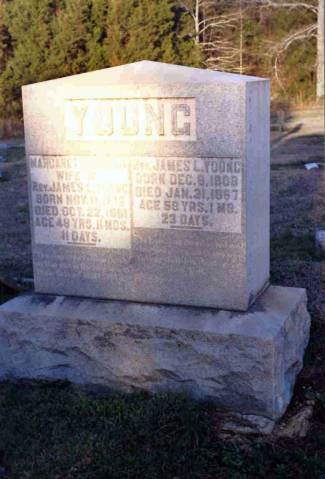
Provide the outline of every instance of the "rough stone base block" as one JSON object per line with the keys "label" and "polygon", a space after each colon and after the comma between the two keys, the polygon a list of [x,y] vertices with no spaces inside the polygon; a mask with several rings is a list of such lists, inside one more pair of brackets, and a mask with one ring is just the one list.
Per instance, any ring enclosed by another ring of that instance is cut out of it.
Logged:
{"label": "rough stone base block", "polygon": [[304,351],[309,338],[310,318],[306,308],[306,292],[302,289],[270,286],[246,313],[217,310],[88,299],[38,294],[20,296],[0,306],[0,378],[62,379],[85,385],[99,385],[123,391],[142,389],[154,392],[163,391],[185,392],[196,398],[213,401],[219,409],[233,413],[244,421],[268,432],[274,423],[284,412],[290,400],[296,376],[302,367]]}

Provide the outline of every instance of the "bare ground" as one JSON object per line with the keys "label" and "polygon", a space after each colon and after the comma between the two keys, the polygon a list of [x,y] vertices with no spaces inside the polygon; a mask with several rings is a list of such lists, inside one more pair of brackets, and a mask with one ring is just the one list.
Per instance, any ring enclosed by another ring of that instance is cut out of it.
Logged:
{"label": "bare ground", "polygon": [[21,141],[20,142],[10,142],[10,148],[6,148],[7,144],[3,142],[0,143],[0,202],[1,206],[0,211],[0,275],[12,279],[32,278],[31,244],[28,208],[28,195],[25,156],[25,151]]}

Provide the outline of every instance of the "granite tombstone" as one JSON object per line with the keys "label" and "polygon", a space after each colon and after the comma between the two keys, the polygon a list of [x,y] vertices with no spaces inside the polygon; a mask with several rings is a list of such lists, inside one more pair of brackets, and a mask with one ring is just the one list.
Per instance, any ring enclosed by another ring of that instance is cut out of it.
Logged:
{"label": "granite tombstone", "polygon": [[33,257],[36,293],[11,300],[0,307],[0,378],[64,379],[83,385],[102,386],[125,391],[141,390],[182,392],[198,398],[211,400],[223,411],[231,412],[245,430],[270,432],[288,405],[309,337],[310,318],[306,308],[306,293],[303,289],[268,286],[269,273],[269,82],[262,79],[150,62],[132,64],[23,87],[24,113],[32,227]]}
{"label": "granite tombstone", "polygon": [[160,303],[166,303],[245,310],[267,284],[269,277],[269,82],[264,79],[143,61],[137,63],[40,83],[23,87],[24,118],[30,189],[35,287],[37,292]]}

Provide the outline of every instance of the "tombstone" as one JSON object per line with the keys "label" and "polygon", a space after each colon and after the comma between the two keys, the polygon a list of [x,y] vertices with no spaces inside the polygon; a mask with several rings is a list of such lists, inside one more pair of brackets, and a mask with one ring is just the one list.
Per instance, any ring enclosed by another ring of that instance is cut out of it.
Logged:
{"label": "tombstone", "polygon": [[0,343],[4,344],[0,358],[0,375],[68,379],[80,384],[99,384],[127,391],[135,389],[182,391],[203,399],[211,399],[220,407],[250,418],[267,430],[282,415],[290,399],[296,375],[300,369],[309,331],[305,290],[269,286],[269,82],[264,79],[145,61],[132,64],[40,83],[23,87],[24,122],[29,183],[35,294],[14,299],[0,308]]}
{"label": "tombstone", "polygon": [[269,273],[269,82],[262,79],[149,62],[140,62],[134,64],[23,87],[26,146],[29,168],[35,287],[37,292],[156,303],[166,303],[242,310],[246,310],[268,283]]}

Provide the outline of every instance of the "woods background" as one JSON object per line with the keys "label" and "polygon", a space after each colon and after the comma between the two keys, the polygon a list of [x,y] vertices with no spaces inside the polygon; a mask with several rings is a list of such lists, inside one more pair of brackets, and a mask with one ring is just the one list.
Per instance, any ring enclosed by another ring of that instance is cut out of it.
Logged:
{"label": "woods background", "polygon": [[20,122],[22,117],[21,85],[113,66],[145,59],[267,77],[272,79],[272,102],[306,103],[322,96],[324,87],[323,59],[324,51],[324,0],[287,1],[283,0],[0,0],[0,117],[13,124]]}

